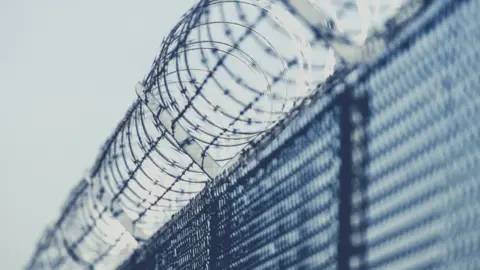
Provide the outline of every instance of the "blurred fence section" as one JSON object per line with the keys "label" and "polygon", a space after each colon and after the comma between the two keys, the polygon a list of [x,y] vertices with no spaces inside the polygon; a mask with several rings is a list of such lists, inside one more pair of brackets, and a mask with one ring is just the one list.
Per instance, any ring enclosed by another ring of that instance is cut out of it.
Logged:
{"label": "blurred fence section", "polygon": [[[371,0],[361,8],[353,1],[253,1],[202,0],[186,13],[165,39],[148,75],[137,87],[138,97],[103,148],[91,171],[73,192],[62,212],[61,218],[44,234],[28,269],[111,269],[123,262],[119,269],[380,269],[445,268],[474,269],[479,264],[480,238],[475,230],[480,214],[478,210],[480,145],[478,139],[480,46],[479,0],[444,1],[412,0],[401,6]],[[386,21],[381,15],[396,13],[395,17]]]}

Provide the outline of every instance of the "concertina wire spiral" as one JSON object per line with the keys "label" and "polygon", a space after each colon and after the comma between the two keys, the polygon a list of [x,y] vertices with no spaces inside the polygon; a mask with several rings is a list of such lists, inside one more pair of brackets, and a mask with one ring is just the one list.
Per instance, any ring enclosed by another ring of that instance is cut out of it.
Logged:
{"label": "concertina wire spiral", "polygon": [[[102,149],[90,172],[71,193],[57,222],[44,233],[30,264],[30,269],[72,269],[79,265],[97,269],[113,267],[128,257],[138,244],[147,239],[193,198],[214,176],[232,164],[241,154],[300,102],[318,88],[333,71],[348,62],[332,50],[332,44],[350,45],[365,39],[365,15],[354,0],[311,1],[287,0],[278,1],[256,0],[201,0],[186,13],[163,41],[160,52],[153,62],[151,70],[136,90],[139,97],[132,105]],[[372,6],[362,7],[372,14],[388,16],[399,6],[388,1],[370,0]],[[309,10],[301,5],[315,7]],[[320,16],[322,11],[329,14]]]}

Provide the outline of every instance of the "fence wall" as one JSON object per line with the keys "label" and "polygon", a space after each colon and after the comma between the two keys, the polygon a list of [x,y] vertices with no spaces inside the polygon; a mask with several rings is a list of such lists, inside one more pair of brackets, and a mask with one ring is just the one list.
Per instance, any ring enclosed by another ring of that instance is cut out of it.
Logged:
{"label": "fence wall", "polygon": [[350,269],[356,268],[409,269],[423,268],[476,269],[480,264],[480,233],[476,230],[480,217],[480,123],[480,45],[480,0],[450,1],[433,1],[420,17],[402,29],[384,56],[369,65],[342,71],[267,135],[232,168],[209,185],[119,269]]}

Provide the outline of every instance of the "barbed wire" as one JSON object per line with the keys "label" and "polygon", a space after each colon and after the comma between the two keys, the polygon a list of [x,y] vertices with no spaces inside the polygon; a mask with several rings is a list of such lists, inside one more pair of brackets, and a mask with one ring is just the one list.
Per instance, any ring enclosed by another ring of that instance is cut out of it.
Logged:
{"label": "barbed wire", "polygon": [[[283,118],[305,98],[312,94],[329,75],[335,61],[331,48],[333,43],[354,44],[362,29],[347,26],[352,14],[359,14],[355,1],[328,1],[328,5],[318,1],[301,1],[231,0],[201,0],[183,16],[163,41],[159,55],[155,58],[150,71],[141,84],[139,99],[134,102],[103,148],[91,171],[71,196],[58,222],[47,232],[30,264],[29,269],[71,269],[78,265],[95,269],[115,265],[130,255],[134,248],[153,234],[190,201],[219,172],[234,163],[239,154]],[[312,21],[311,15],[303,8],[310,2],[320,11],[327,13]],[[346,62],[337,54],[338,64]]]}

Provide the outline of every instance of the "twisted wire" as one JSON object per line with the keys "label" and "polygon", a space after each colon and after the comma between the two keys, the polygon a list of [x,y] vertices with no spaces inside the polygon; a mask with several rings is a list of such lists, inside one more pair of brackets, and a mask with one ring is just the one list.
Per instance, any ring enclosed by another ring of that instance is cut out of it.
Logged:
{"label": "twisted wire", "polygon": [[[150,71],[141,84],[144,88],[143,96],[134,102],[103,148],[88,177],[87,186],[74,193],[61,218],[48,233],[48,239],[40,246],[30,265],[30,269],[69,269],[76,264],[92,268],[100,265],[111,267],[130,255],[138,242],[145,241],[193,198],[212,178],[204,172],[205,157],[211,157],[222,169],[231,164],[240,153],[266,132],[316,89],[329,76],[324,73],[331,50],[331,42],[353,43],[360,30],[346,27],[351,13],[357,13],[354,1],[330,1],[327,9],[335,20],[312,26],[301,12],[296,11],[292,1],[240,0],[201,0],[183,16],[163,41],[159,55],[154,60]],[[184,149],[195,143],[201,147],[200,161]],[[174,135],[181,128],[190,135],[187,141],[178,141]],[[125,215],[133,230],[127,231],[116,218]],[[159,121],[158,114],[166,112],[173,117],[169,124]],[[323,3],[312,1],[315,6],[324,8]],[[56,254],[44,255],[56,249]]]}

